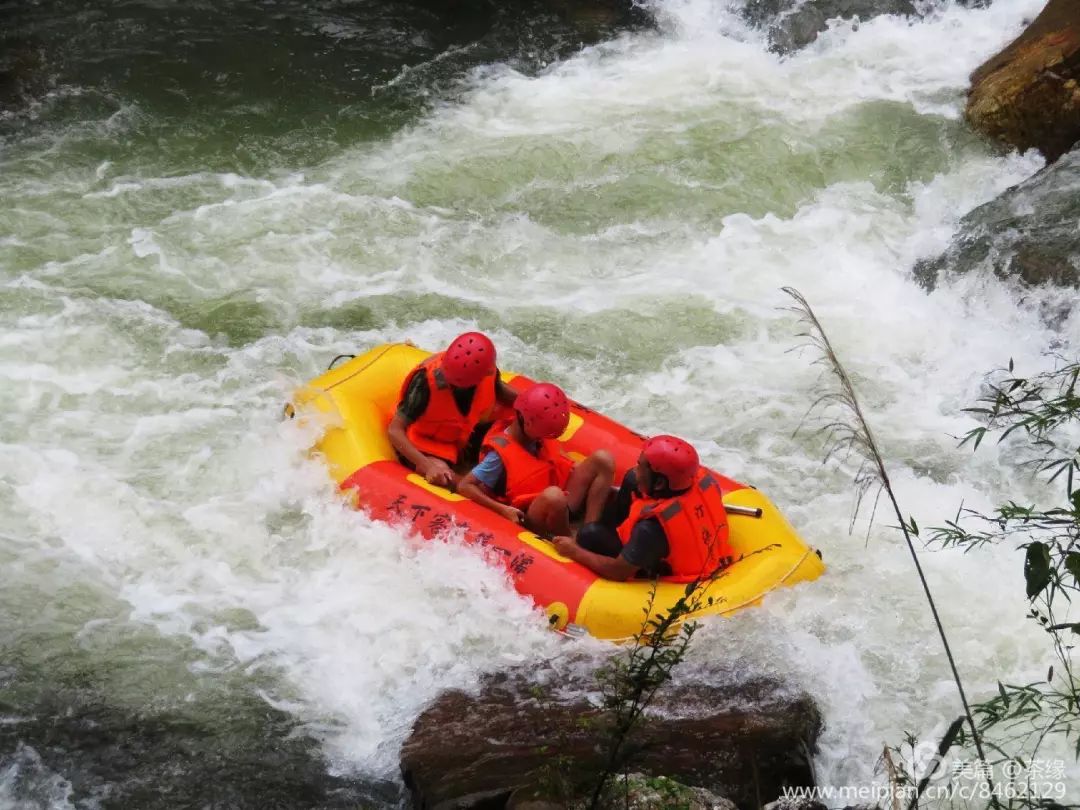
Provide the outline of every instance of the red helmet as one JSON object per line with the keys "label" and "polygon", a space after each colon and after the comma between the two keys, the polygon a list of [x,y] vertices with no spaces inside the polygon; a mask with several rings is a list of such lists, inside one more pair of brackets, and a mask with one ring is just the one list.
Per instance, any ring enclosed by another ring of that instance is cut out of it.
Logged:
{"label": "red helmet", "polygon": [[670,490],[681,490],[689,488],[693,483],[699,467],[699,457],[694,447],[684,440],[668,435],[660,435],[648,439],[643,445],[642,454],[649,466],[654,472],[666,476]]}
{"label": "red helmet", "polygon": [[535,439],[547,438],[552,439],[562,434],[568,425],[570,417],[569,402],[564,392],[556,385],[549,383],[539,383],[518,394],[514,404],[515,410],[521,415],[524,430],[529,437]]}
{"label": "red helmet", "polygon": [[494,344],[486,335],[478,332],[468,332],[456,337],[445,352],[442,367],[443,373],[447,381],[456,388],[469,388],[477,385],[487,376],[494,372],[496,365],[496,352]]}

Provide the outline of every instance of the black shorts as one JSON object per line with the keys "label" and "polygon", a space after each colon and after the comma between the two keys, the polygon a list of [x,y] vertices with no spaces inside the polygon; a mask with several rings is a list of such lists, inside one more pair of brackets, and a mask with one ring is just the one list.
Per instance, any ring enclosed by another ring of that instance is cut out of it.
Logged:
{"label": "black shorts", "polygon": [[578,545],[587,550],[600,555],[614,558],[619,556],[622,550],[622,544],[616,529],[602,522],[594,522],[583,525],[576,538]]}

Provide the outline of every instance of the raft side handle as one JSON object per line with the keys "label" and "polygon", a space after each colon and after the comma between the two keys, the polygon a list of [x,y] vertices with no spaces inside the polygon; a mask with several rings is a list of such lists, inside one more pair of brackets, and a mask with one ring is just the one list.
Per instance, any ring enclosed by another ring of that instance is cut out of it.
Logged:
{"label": "raft side handle", "polygon": [[[351,379],[373,365],[394,348],[403,345],[399,343],[385,345],[379,354],[365,365],[348,376],[329,385],[323,391],[327,391]],[[338,355],[331,363],[328,370],[332,369],[337,361],[342,357],[347,357],[351,355]],[[406,341],[405,345],[413,345]]]}
{"label": "raft side handle", "polygon": [[763,517],[763,510],[759,507],[749,507],[736,505],[724,504],[725,511],[730,514],[759,518]]}
{"label": "raft side handle", "polygon": [[339,354],[332,359],[327,368],[327,371],[334,369],[339,360],[346,359],[353,359],[357,356],[354,354]]}

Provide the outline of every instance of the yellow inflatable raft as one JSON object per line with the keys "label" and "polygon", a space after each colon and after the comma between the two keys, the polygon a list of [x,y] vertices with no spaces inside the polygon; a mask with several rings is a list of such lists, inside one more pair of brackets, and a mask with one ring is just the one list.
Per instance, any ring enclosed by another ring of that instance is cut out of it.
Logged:
{"label": "yellow inflatable raft", "polygon": [[[587,632],[602,639],[628,638],[640,630],[653,583],[646,581],[615,582],[603,580],[584,567],[557,554],[550,543],[457,494],[427,483],[422,477],[399,464],[386,433],[404,378],[428,353],[405,343],[380,346],[324,373],[301,389],[286,410],[291,414],[323,420],[327,427],[317,445],[340,489],[355,493],[355,504],[372,515],[432,539],[452,533],[487,549],[491,557],[504,566],[518,591],[531,597],[547,614],[554,629],[573,633]],[[727,614],[756,603],[778,586],[817,578],[825,569],[819,555],[805,544],[768,499],[755,489],[714,473],[722,488],[736,561],[708,586],[703,614]],[[616,458],[616,482],[636,463],[644,437],[577,403],[572,403],[571,422],[560,440],[569,456],[582,458],[600,447],[609,450]],[[685,584],[659,581],[653,611],[666,611],[685,592]],[[504,382],[520,390],[533,383],[525,377],[503,373]]]}

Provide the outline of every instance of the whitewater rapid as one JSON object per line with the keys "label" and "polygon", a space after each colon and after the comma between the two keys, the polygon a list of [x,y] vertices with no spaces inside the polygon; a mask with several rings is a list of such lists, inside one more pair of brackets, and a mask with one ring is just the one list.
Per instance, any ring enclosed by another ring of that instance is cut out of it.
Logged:
{"label": "whitewater rapid", "polygon": [[[805,50],[782,59],[718,0],[656,0],[658,30],[627,33],[527,75],[499,63],[472,70],[458,90],[391,135],[343,145],[311,163],[265,159],[255,170],[192,170],[180,135],[156,149],[141,139],[152,113],[114,97],[100,115],[5,142],[0,173],[0,427],[0,614],[26,666],[45,666],[69,648],[131,674],[110,678],[110,699],[126,707],[227,681],[253,690],[316,734],[336,771],[393,780],[399,747],[416,715],[442,688],[474,686],[483,672],[565,656],[577,678],[604,651],[591,641],[571,647],[474,552],[453,542],[422,544],[345,507],[319,461],[306,453],[314,437],[280,415],[291,391],[336,356],[396,339],[436,348],[463,329],[482,328],[497,342],[501,366],[560,383],[577,399],[644,432],[672,431],[693,441],[709,464],[768,493],[830,566],[822,580],[772,595],[760,608],[705,625],[684,678],[775,673],[810,691],[827,720],[815,766],[823,784],[867,784],[883,744],[941,733],[959,708],[907,551],[885,515],[852,517],[854,463],[823,466],[821,440],[799,427],[820,381],[780,287],[794,285],[810,300],[857,384],[905,509],[923,526],[942,524],[961,505],[985,509],[1006,498],[1047,494],[999,448],[957,449],[985,373],[1012,360],[1023,374],[1052,367],[1047,351],[1076,352],[1080,315],[1048,327],[1038,305],[1065,292],[1018,292],[993,276],[952,278],[929,294],[911,278],[914,261],[944,250],[961,216],[1040,168],[1040,156],[996,153],[968,132],[960,118],[968,73],[1021,29],[1041,0],[997,0],[986,10],[948,6],[920,22],[888,17],[832,28]],[[1001,549],[923,555],[970,695],[1044,676],[1053,652],[1026,621],[1020,555]],[[142,679],[148,632],[167,642],[153,679]],[[61,86],[45,105],[95,91]]]}

